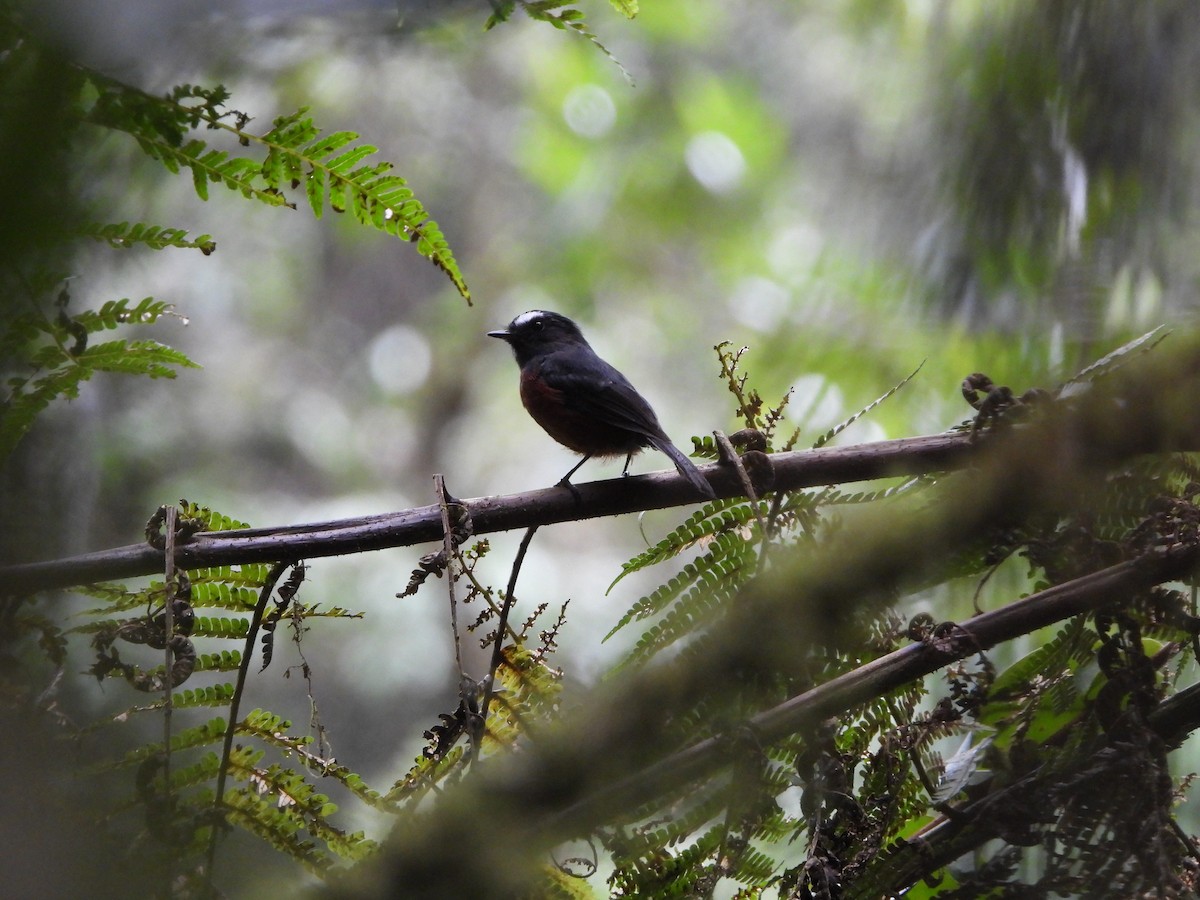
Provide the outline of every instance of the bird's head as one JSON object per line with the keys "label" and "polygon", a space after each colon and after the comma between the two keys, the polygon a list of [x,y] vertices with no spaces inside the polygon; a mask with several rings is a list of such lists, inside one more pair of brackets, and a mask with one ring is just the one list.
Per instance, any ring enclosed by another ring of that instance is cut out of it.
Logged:
{"label": "bird's head", "polygon": [[516,316],[506,329],[488,332],[489,336],[501,339],[510,345],[520,366],[535,356],[573,345],[588,346],[578,326],[570,319],[560,314],[544,310],[532,310]]}

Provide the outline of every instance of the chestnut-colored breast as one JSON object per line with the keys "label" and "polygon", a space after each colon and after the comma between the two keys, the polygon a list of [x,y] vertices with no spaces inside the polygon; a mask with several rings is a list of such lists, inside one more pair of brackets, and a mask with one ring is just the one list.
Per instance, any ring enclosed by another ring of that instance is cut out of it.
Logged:
{"label": "chestnut-colored breast", "polygon": [[532,363],[524,366],[521,373],[520,394],[523,404],[530,415],[551,437],[561,444],[578,453],[600,457],[623,455],[637,452],[650,444],[646,436],[603,421],[593,414],[587,414],[572,406],[571,397],[563,391],[553,388],[540,377],[538,364]]}

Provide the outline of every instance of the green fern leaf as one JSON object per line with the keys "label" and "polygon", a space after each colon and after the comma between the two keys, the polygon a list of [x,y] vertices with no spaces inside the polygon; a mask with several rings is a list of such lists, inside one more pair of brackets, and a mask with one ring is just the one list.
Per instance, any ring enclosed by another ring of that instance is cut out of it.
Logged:
{"label": "green fern leaf", "polygon": [[465,754],[463,746],[457,746],[440,758],[429,757],[422,755],[415,760],[414,764],[404,776],[396,781],[384,797],[384,801],[399,807],[410,808],[421,802],[428,793],[438,787],[447,777],[458,771]]}
{"label": "green fern leaf", "polygon": [[820,437],[813,445],[813,450],[823,446],[859,419],[888,399],[909,383],[923,367],[924,361],[913,372],[871,403],[840,423],[836,425]]}
{"label": "green fern leaf", "polygon": [[[715,518],[705,521],[715,523],[716,527],[706,530],[707,535],[716,535],[703,557],[688,565],[668,582],[633,604],[604,637],[605,642],[631,622],[653,616],[687,588],[705,568],[730,553],[752,560],[758,559],[748,542],[757,534],[757,525],[751,526],[754,515],[751,504],[741,504],[735,509],[725,510],[732,514],[727,520]],[[623,572],[618,579],[649,564],[642,559],[648,559],[659,562],[679,552],[679,536],[692,533],[689,524],[696,516],[692,516],[690,520],[654,547],[643,553],[625,566],[638,565]],[[744,527],[755,529],[745,535],[734,533],[733,529]],[[694,542],[706,534],[688,541]]]}
{"label": "green fern leaf", "polygon": [[0,331],[0,359],[11,365],[14,360],[25,358],[29,347],[41,334],[54,334],[55,330],[42,313],[39,311],[12,316],[1,323],[4,329]]}
{"label": "green fern leaf", "polygon": [[246,611],[254,608],[258,601],[258,591],[252,588],[234,587],[222,582],[214,583],[192,583],[192,605],[197,608],[213,608],[234,611]]}
{"label": "green fern leaf", "polygon": [[[171,736],[170,749],[173,754],[182,751],[221,742],[224,738],[226,723],[222,717],[216,717],[201,725],[186,729]],[[149,759],[162,753],[163,743],[152,743],[132,750],[119,760],[99,764],[88,771],[99,772],[139,765]]]}
{"label": "green fern leaf", "polygon": [[227,792],[223,800],[228,818],[245,830],[257,836],[287,856],[297,861],[312,874],[323,878],[334,861],[319,850],[313,841],[300,836],[305,824],[298,816],[258,796],[256,788],[240,788]]}
{"label": "green fern leaf", "polygon": [[321,609],[318,603],[311,605],[301,605],[300,610],[301,617],[306,619],[316,617],[359,619],[363,618],[365,614],[360,611],[356,612],[340,607],[331,607],[327,609]]}
{"label": "green fern leaf", "polygon": [[[250,526],[246,523],[226,516],[209,508],[181,499],[180,508],[184,516],[190,519],[198,519],[203,522],[205,531],[225,531],[246,529]],[[223,567],[219,569],[196,570],[193,580],[207,574],[208,577],[229,579],[232,583],[246,583],[244,579],[251,579],[254,584],[259,586],[264,582],[270,567],[264,564],[244,564],[238,567]]]}
{"label": "green fern leaf", "polygon": [[105,242],[111,247],[117,249],[130,249],[140,244],[154,250],[161,250],[166,248],[197,249],[207,256],[216,250],[216,243],[207,233],[189,240],[187,230],[137,223],[122,222],[118,223],[88,223],[74,230],[75,234]]}
{"label": "green fern leaf", "polygon": [[80,384],[91,376],[91,370],[78,366],[69,366],[51,373],[34,381],[30,389],[14,393],[0,405],[0,460],[6,458],[32,426],[37,416],[55,400],[61,397],[70,399],[78,397]]}
{"label": "green fern leaf", "polygon": [[175,367],[201,368],[181,352],[155,341],[128,341],[118,340],[89,347],[77,357],[79,364],[94,370],[148,376],[152,378],[174,378],[178,375]]}
{"label": "green fern leaf", "polygon": [[218,671],[222,672],[235,671],[240,667],[241,659],[241,651],[231,650],[223,650],[218,653],[207,653],[199,654],[196,660],[195,671]]}
{"label": "green fern leaf", "polygon": [[1126,363],[1151,350],[1171,333],[1164,324],[1125,344],[1086,367],[1060,387],[1060,392],[1069,385],[1090,383],[1115,371]]}
{"label": "green fern leaf", "polygon": [[312,743],[312,738],[289,736],[286,732],[292,726],[288,720],[268,711],[259,709],[247,714],[237,728],[238,734],[251,736],[290,755],[297,756],[304,760],[308,766],[326,777],[333,778],[366,804],[383,810],[395,811],[395,803],[367,786],[361,777],[344,766],[329,760],[316,759],[308,749]]}
{"label": "green fern leaf", "polygon": [[672,644],[693,634],[701,627],[711,622],[737,592],[754,569],[758,554],[753,546],[734,537],[721,550],[698,561],[696,566],[654,592],[626,616],[638,619],[644,618],[670,605],[661,621],[653,625],[641,636],[633,649],[614,669],[613,673],[643,664],[653,656]]}
{"label": "green fern leaf", "polygon": [[[582,12],[568,5],[569,0],[505,0],[492,3],[493,11],[485,24],[485,31],[500,23],[508,21],[517,1],[531,19],[547,23],[560,30],[569,30],[586,39],[615,65],[632,85],[632,76],[619,61],[586,25]],[[636,0],[610,0],[616,8],[629,19],[636,15],[637,7]]]}
{"label": "green fern leaf", "polygon": [[492,4],[493,12],[485,23],[484,30],[490,30],[498,24],[508,21],[516,5],[516,0],[493,0]]}
{"label": "green fern leaf", "polygon": [[[186,709],[206,707],[228,706],[234,696],[234,686],[230,683],[222,683],[195,689],[176,689],[172,694],[172,708],[177,709]],[[145,712],[161,711],[165,706],[165,702],[160,700],[153,703],[130,707],[119,713],[101,720],[97,724],[104,725],[127,721],[131,716]],[[91,629],[79,629],[82,631]]]}
{"label": "green fern leaf", "polygon": [[322,216],[326,199],[334,212],[351,211],[359,222],[416,244],[418,252],[449,276],[462,296],[469,301],[470,292],[447,242],[420,202],[415,199],[405,180],[391,172],[393,165],[387,162],[358,166],[379,150],[370,144],[351,146],[360,137],[354,132],[338,132],[322,137],[303,108],[296,113],[276,119],[274,128],[262,137],[247,136],[269,147],[267,156],[259,172],[271,190],[282,191],[285,187],[303,184],[307,200],[317,217]]}
{"label": "green fern leaf", "polygon": [[173,309],[171,304],[147,296],[133,306],[128,298],[112,301],[106,301],[99,310],[88,310],[77,315],[71,320],[83,327],[89,334],[112,329],[131,324],[147,325],[154,324],[161,316],[170,314]]}
{"label": "green fern leaf", "polygon": [[172,698],[172,704],[177,708],[184,708],[208,706],[227,706],[232,700],[234,696],[234,684],[226,682],[195,689],[185,689],[174,692]]}
{"label": "green fern leaf", "polygon": [[194,621],[192,633],[192,637],[208,637],[228,639],[244,639],[249,631],[249,620],[244,618],[222,618],[203,616],[197,616]]}
{"label": "green fern leaf", "polygon": [[835,505],[845,505],[871,503],[917,492],[935,485],[938,480],[929,476],[919,476],[885,488],[870,491],[844,492],[832,487],[825,489],[818,494],[816,505],[822,506]]}
{"label": "green fern leaf", "polygon": [[[190,765],[172,770],[170,780],[172,793],[177,794],[182,790],[199,785],[207,785],[216,779],[220,770],[220,756],[214,752],[210,752],[203,755],[199,761]],[[242,748],[238,748],[236,752],[242,752]]]}
{"label": "green fern leaf", "polygon": [[606,594],[627,575],[675,557],[684,550],[716,534],[740,529],[755,519],[757,514],[766,515],[769,511],[769,503],[761,500],[757,506],[736,498],[713,501],[691,515],[688,519],[655,545],[622,565],[622,571],[607,588]]}
{"label": "green fern leaf", "polygon": [[[266,564],[251,563],[234,566],[224,566],[189,570],[189,576],[193,585],[212,582],[223,582],[231,586],[259,588],[265,583],[269,568]],[[237,530],[250,526],[221,515],[215,524],[221,525],[228,524],[230,527],[205,527],[204,531],[216,531]]]}

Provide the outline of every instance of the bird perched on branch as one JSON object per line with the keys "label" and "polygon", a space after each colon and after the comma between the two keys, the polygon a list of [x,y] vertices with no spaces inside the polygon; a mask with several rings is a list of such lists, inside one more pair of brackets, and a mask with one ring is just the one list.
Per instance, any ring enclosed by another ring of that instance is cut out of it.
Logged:
{"label": "bird perched on branch", "polygon": [[633,455],[650,446],[668,455],[678,470],[703,497],[714,498],[716,494],[694,464],[667,437],[650,405],[622,374],[593,351],[574,322],[558,313],[536,309],[515,317],[506,329],[487,333],[510,344],[520,370],[520,396],[528,413],[553,439],[584,456],[558,483],[572,488],[569,479],[589,458],[626,455],[625,475]]}

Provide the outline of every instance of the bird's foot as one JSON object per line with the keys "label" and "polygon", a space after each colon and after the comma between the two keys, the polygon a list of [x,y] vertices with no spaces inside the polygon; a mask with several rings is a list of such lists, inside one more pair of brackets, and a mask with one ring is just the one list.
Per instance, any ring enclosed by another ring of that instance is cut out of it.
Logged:
{"label": "bird's foot", "polygon": [[569,475],[564,477],[557,482],[557,486],[561,487],[565,487],[570,491],[576,502],[578,504],[582,502],[582,497],[577,487],[569,481]]}

